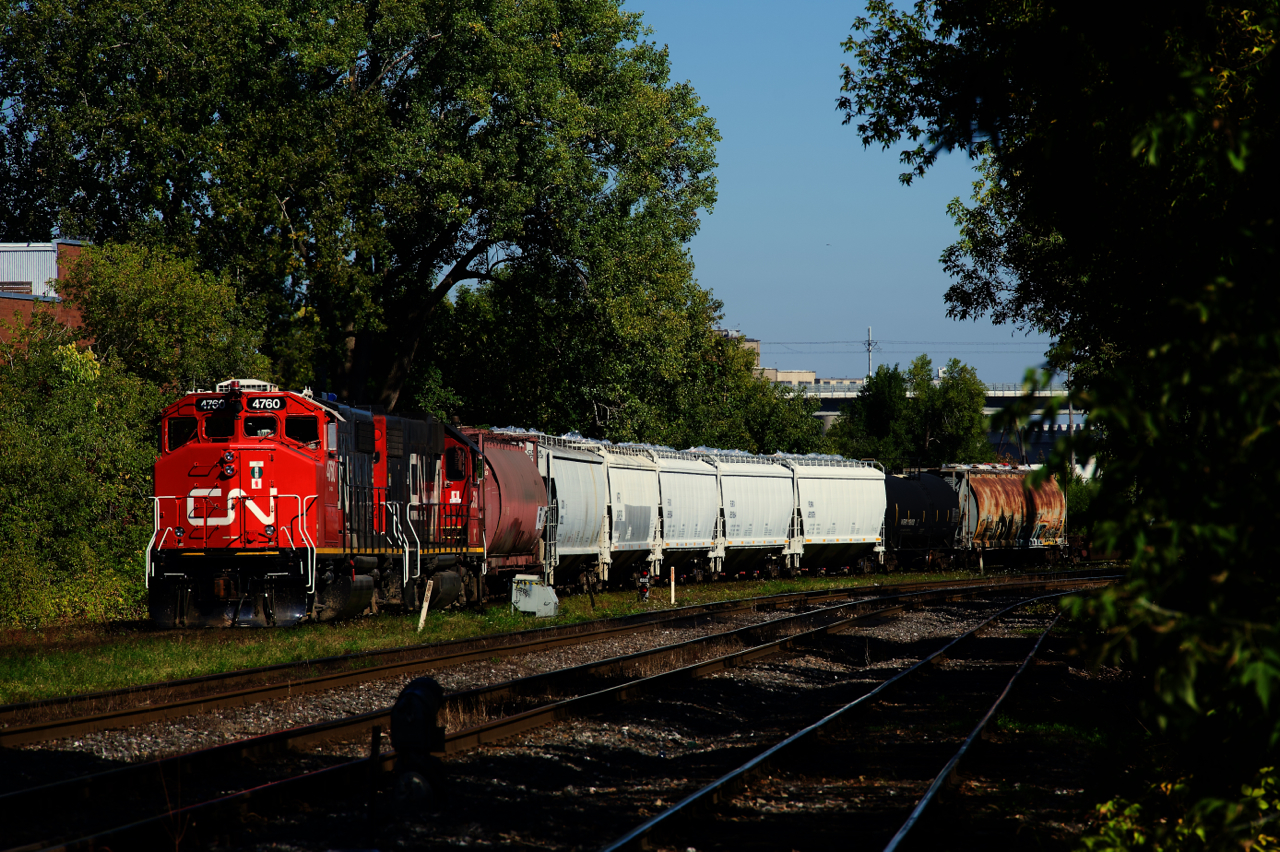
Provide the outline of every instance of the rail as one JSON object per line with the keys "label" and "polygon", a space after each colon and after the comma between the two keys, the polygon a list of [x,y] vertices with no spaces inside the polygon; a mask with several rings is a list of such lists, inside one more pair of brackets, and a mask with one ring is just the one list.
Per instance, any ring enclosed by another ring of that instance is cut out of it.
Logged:
{"label": "rail", "polygon": [[654,831],[671,828],[676,821],[690,818],[696,809],[707,807],[742,788],[748,778],[766,769],[770,763],[799,744],[806,741],[850,712],[868,706],[902,681],[927,667],[991,623],[1016,609],[1050,598],[1060,597],[1069,592],[1056,592],[1020,601],[1002,610],[895,676],[883,682],[867,693],[785,739],[728,773],[638,826],[603,848],[601,852],[616,852],[650,847]]}
{"label": "rail", "polygon": [[[863,621],[877,619],[913,606],[954,598],[957,590],[942,589],[904,594],[881,600],[850,600],[831,607],[622,656],[447,695],[446,704],[457,708],[490,705],[498,698],[561,691],[571,682],[594,683],[602,672],[649,666],[656,661],[679,660],[690,648],[712,647],[730,637],[738,637],[746,647],[723,655],[551,703],[454,732],[446,738],[445,752],[457,753],[547,724],[596,712],[615,703],[653,693],[673,683],[702,677],[795,650],[813,639],[843,631]],[[189,772],[224,761],[227,757],[251,754],[260,756],[319,741],[346,738],[389,720],[390,707],[357,716],[265,735],[196,752],[118,768],[0,797],[0,803],[15,811],[21,808],[52,808],[94,790],[96,796],[137,786],[130,781],[156,771]],[[99,842],[113,836],[119,840],[139,822],[93,835]],[[789,624],[801,630],[775,639]],[[223,799],[190,808],[214,807]],[[983,594],[984,589],[970,588],[968,595]],[[284,780],[288,785],[307,776]]]}
{"label": "rail", "polygon": [[884,852],[896,852],[912,828],[920,821],[929,805],[935,800],[939,792],[950,783],[959,764],[983,733],[1016,682],[1026,670],[1037,654],[1044,640],[1057,624],[1061,617],[1060,613],[1040,635],[1029,653],[996,699],[954,755],[937,775],[924,795],[916,805],[902,826],[885,847]]}
{"label": "rail", "polygon": [[[776,608],[799,603],[813,604],[861,595],[864,602],[941,590],[954,594],[969,591],[989,593],[1027,583],[1106,582],[1115,577],[1095,572],[1071,572],[1064,574],[1014,576],[1002,579],[986,578],[974,583],[942,581],[883,587],[857,586],[787,593],[683,607],[561,627],[552,627],[450,642],[433,646],[406,646],[270,666],[95,693],[0,707],[0,748],[89,733],[279,697],[306,693],[373,679],[493,657],[550,649],[585,640],[630,633],[707,615]],[[54,707],[66,708],[56,718],[28,723],[33,715],[49,716]],[[336,666],[342,671],[310,677],[297,676]],[[121,706],[125,696],[133,696],[137,706]],[[354,671],[345,670],[353,664],[361,667]],[[96,708],[111,708],[102,712],[90,712]]]}

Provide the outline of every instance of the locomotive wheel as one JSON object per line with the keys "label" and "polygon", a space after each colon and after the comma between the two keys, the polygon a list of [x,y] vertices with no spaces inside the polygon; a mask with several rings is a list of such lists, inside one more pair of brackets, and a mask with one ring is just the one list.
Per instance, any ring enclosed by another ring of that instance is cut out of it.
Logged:
{"label": "locomotive wheel", "polygon": [[459,599],[458,608],[470,608],[480,606],[484,599],[481,584],[481,576],[473,565],[461,564],[457,570],[462,580],[462,594]]}

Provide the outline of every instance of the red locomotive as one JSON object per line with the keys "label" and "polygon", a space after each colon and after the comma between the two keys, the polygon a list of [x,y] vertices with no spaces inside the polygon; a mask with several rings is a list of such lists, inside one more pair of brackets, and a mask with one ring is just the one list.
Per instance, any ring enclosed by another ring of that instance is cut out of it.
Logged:
{"label": "red locomotive", "polygon": [[152,619],[160,626],[291,625],[304,619],[335,620],[387,603],[418,607],[429,577],[433,607],[481,596],[486,571],[538,564],[540,528],[547,504],[545,488],[523,442],[477,433],[468,434],[435,420],[387,416],[377,407],[358,408],[337,404],[331,396],[282,391],[263,381],[229,380],[212,391],[194,391],[171,405],[161,414],[161,454],[155,465],[155,534],[148,550],[147,578]]}

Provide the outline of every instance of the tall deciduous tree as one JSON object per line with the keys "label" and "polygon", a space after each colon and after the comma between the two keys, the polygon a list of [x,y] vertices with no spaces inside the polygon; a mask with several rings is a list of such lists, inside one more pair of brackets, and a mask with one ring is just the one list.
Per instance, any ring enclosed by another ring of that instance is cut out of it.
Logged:
{"label": "tall deciduous tree", "polygon": [[252,0],[231,5],[149,0],[13,0],[0,37],[0,238],[29,239],[55,230],[92,239],[157,241],[198,257],[204,268],[229,275],[245,293],[267,296],[273,320],[268,343],[278,365],[296,365],[294,380],[316,379],[353,401],[373,399],[395,406],[420,354],[431,316],[460,281],[503,283],[506,271],[595,285],[616,266],[637,265],[649,251],[683,245],[696,231],[699,212],[714,203],[714,127],[689,85],[670,83],[666,51],[646,41],[639,13],[623,12],[617,0],[401,0],[347,3]]}
{"label": "tall deciduous tree", "polygon": [[1280,292],[1275,285],[1280,230],[1280,100],[1275,55],[1280,9],[1274,1],[1252,4],[1172,2],[1118,25],[1111,10],[1096,3],[920,2],[907,12],[874,0],[846,46],[857,61],[845,70],[843,106],[865,145],[898,146],[906,139],[904,182],[921,176],[942,150],[957,149],[988,158],[976,205],[953,208],[962,225],[962,242],[945,259],[958,277],[949,304],[961,317],[989,314],[1050,332],[1062,342],[1053,356],[1079,378],[1078,398],[1111,453],[1093,515],[1133,560],[1127,582],[1090,603],[1114,644],[1146,671],[1152,721],[1181,737],[1180,752],[1193,759],[1193,789],[1203,802],[1189,823],[1226,845],[1249,841],[1248,808],[1216,808],[1213,797],[1235,798],[1261,767],[1275,765],[1280,723],[1274,696],[1280,684],[1280,587],[1274,567],[1280,558],[1277,540],[1280,437]]}
{"label": "tall deciduous tree", "polygon": [[626,269],[623,281],[569,279],[559,293],[546,287],[546,278],[516,275],[459,293],[451,324],[452,335],[443,340],[444,381],[459,413],[471,422],[526,426],[555,433],[576,429],[591,437],[684,447],[704,445],[756,452],[812,452],[819,447],[822,429],[813,415],[817,403],[756,376],[753,357],[737,340],[714,333],[721,305],[689,278],[687,258],[680,252],[663,257],[654,253],[642,268]]}
{"label": "tall deciduous tree", "polygon": [[913,457],[909,424],[909,402],[906,377],[896,364],[891,368],[882,363],[866,380],[859,396],[842,406],[841,415],[828,430],[827,439],[834,451],[849,458],[874,458],[893,462]]}
{"label": "tall deciduous tree", "polygon": [[270,365],[259,352],[262,333],[239,301],[233,284],[227,278],[200,272],[191,259],[177,258],[165,250],[133,245],[85,246],[66,280],[59,282],[59,294],[77,307],[84,321],[83,339],[90,341],[93,348],[129,373],[173,395],[199,387],[212,389],[218,381],[230,376],[252,377],[265,374]]}
{"label": "tall deciduous tree", "polygon": [[995,455],[987,439],[987,419],[983,412],[987,388],[978,378],[976,370],[954,358],[950,359],[935,384],[932,360],[923,353],[913,361],[906,373],[907,385],[912,394],[910,423],[911,443],[918,456],[931,465],[949,463],[974,463],[994,461]]}
{"label": "tall deciduous tree", "polygon": [[949,463],[976,463],[994,460],[995,455],[986,437],[987,420],[983,412],[986,390],[973,368],[953,358],[945,366],[942,377],[935,382],[933,363],[927,354],[921,354],[904,370],[881,365],[867,380],[860,395],[845,406],[826,436],[832,447],[842,455],[855,458],[874,457],[894,464],[934,466]]}

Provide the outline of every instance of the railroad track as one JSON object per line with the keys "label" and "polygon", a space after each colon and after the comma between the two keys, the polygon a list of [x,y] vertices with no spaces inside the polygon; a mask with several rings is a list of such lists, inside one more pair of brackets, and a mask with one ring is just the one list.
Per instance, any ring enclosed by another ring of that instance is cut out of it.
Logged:
{"label": "railroad track", "polygon": [[[806,764],[814,762],[815,746],[821,740],[829,748],[831,730],[851,723],[852,717],[901,690],[905,684],[931,671],[931,666],[951,655],[993,623],[1026,606],[1063,596],[1064,591],[1021,601],[997,613],[872,690],[781,741],[604,846],[601,852],[624,852],[661,846],[664,839],[680,836],[680,846],[697,844],[708,828],[716,833],[715,844],[732,848],[736,837],[729,830],[734,822],[724,820],[708,822],[707,813],[727,808],[754,783],[775,775],[806,775]],[[887,852],[897,852],[916,839],[919,826],[936,802],[940,793],[955,784],[960,764],[980,740],[1014,686],[1037,655],[1045,638],[1058,623],[1058,615],[1041,631],[1015,671],[956,750],[944,761],[922,796],[914,804],[883,848]],[[737,824],[743,843],[752,838],[747,832],[760,832],[757,822],[746,818]],[[954,845],[958,838],[950,837],[942,845]],[[699,830],[689,831],[696,821]]]}
{"label": "railroad track", "polygon": [[[455,753],[510,737],[540,725],[597,712],[613,704],[665,689],[673,684],[787,653],[834,633],[914,607],[982,595],[990,588],[952,588],[901,593],[872,601],[847,602],[813,612],[787,616],[771,622],[572,668],[449,695],[444,713],[499,716],[470,725],[447,736],[446,753]],[[326,791],[368,788],[370,779],[392,767],[392,752],[312,769],[176,809],[169,796],[188,779],[209,775],[219,768],[283,754],[325,741],[363,739],[376,727],[385,730],[389,724],[389,709],[357,717],[275,733],[171,758],[126,767],[0,797],[0,811],[7,825],[17,815],[33,816],[43,807],[63,809],[68,802],[91,801],[118,816],[122,812],[109,793],[149,788],[165,795],[160,814],[84,835],[71,841],[48,844],[34,842],[21,849],[90,849],[105,843],[139,846],[170,843],[177,825],[184,831],[215,822],[218,814],[251,803],[256,812],[291,799],[308,799]],[[511,706],[530,695],[589,689],[569,698],[522,710]],[[626,675],[639,669],[677,665],[693,657],[696,662],[637,679]],[[1013,589],[1048,588],[1079,580],[1038,581],[1013,585]],[[620,681],[597,689],[602,678]],[[742,646],[730,653],[719,653],[726,645]]]}
{"label": "railroad track", "polygon": [[[1036,576],[1023,575],[985,579],[966,584],[950,581],[866,587],[852,587],[781,594],[678,608],[568,626],[550,627],[429,645],[406,646],[262,667],[82,695],[0,706],[0,748],[60,739],[281,698],[335,689],[378,679],[418,673],[484,659],[508,657],[642,632],[706,617],[808,604],[814,605],[856,595],[881,597],[885,595],[954,587],[995,589]],[[1077,579],[1098,574],[1089,570],[1042,574],[1045,579]]]}

